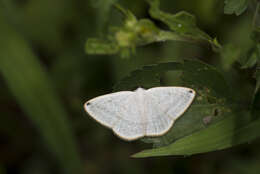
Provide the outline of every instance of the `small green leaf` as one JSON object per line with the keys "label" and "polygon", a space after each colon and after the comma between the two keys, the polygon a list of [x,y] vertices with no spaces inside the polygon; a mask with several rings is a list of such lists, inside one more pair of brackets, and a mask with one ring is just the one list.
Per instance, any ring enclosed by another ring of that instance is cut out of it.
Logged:
{"label": "small green leaf", "polygon": [[247,59],[246,63],[241,67],[242,69],[251,68],[255,66],[257,64],[258,60],[258,56],[256,52],[252,52]]}
{"label": "small green leaf", "polygon": [[151,6],[150,12],[153,18],[160,20],[168,25],[171,30],[169,31],[163,30],[158,27],[149,19],[141,19],[139,20],[128,10],[123,9],[120,5],[115,5],[125,17],[124,24],[119,27],[111,27],[110,32],[106,39],[88,39],[86,46],[86,54],[119,54],[123,57],[128,57],[135,52],[135,47],[146,45],[154,42],[169,41],[181,41],[207,45],[211,45],[213,50],[217,52],[221,47],[217,40],[212,38],[202,31],[196,26],[195,17],[186,12],[181,12],[174,15],[163,12],[159,10],[159,7],[155,6],[154,3],[149,2]]}
{"label": "small green leaf", "polygon": [[145,45],[153,42],[160,41],[160,28],[159,30],[151,20],[145,19],[137,20],[135,16],[128,10],[124,9],[118,5],[115,6],[125,15],[125,19],[124,23],[121,27],[117,27],[111,28],[111,31],[106,40],[94,39],[88,39],[86,46],[86,52],[89,54],[114,54],[119,53],[123,57],[129,57],[130,54],[135,52],[136,47],[141,45]]}
{"label": "small green leaf", "polygon": [[152,17],[156,19],[160,20],[169,26],[169,28],[173,31],[175,31],[182,35],[186,35],[195,39],[199,39],[202,38],[206,40],[211,40],[210,36],[209,36],[198,28],[196,25],[196,20],[194,16],[184,11],[182,11],[176,14],[171,14],[164,12],[159,9],[159,0],[148,0],[148,3],[149,1],[151,7],[149,11]]}
{"label": "small green leaf", "polygon": [[224,9],[224,13],[227,14],[231,14],[235,13],[237,16],[243,13],[247,8],[249,1],[250,0],[225,0],[224,2],[225,4]]}
{"label": "small green leaf", "polygon": [[119,50],[118,46],[114,43],[107,41],[102,40],[93,38],[94,39],[88,39],[86,43],[86,53],[89,54],[116,54]]}
{"label": "small green leaf", "polygon": [[256,43],[255,44],[249,51],[248,50],[243,60],[241,58],[240,62],[242,66],[241,67],[242,69],[251,68],[255,66],[260,60],[260,44]]}
{"label": "small green leaf", "polygon": [[242,69],[251,68],[255,66],[257,64],[259,64],[260,60],[260,29],[259,27],[255,27],[252,32],[251,34],[251,38],[253,42],[252,45],[252,46],[246,50],[243,56],[241,56],[239,60],[238,60],[241,65],[241,67]]}
{"label": "small green leaf", "polygon": [[152,17],[161,21],[165,23],[169,27],[171,31],[175,32],[180,36],[189,40],[195,42],[205,42],[210,44],[217,50],[221,47],[218,43],[207,34],[198,28],[196,24],[196,20],[194,16],[184,11],[182,11],[176,14],[172,14],[164,12],[159,9],[159,4],[160,6],[159,0],[148,0],[146,1],[150,4],[150,8],[149,12]]}

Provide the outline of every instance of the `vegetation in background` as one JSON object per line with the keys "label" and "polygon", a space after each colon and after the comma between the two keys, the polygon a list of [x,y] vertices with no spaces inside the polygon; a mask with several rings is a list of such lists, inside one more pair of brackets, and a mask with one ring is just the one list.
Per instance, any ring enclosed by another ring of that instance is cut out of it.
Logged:
{"label": "vegetation in background", "polygon": [[[257,95],[260,83],[258,78],[259,73],[258,60],[260,55],[258,48],[258,40],[257,36],[259,32],[254,20],[257,20],[259,11],[259,2],[256,6],[253,24],[252,31],[252,46],[243,51],[236,47],[231,43],[226,43],[223,47],[214,39],[198,28],[195,23],[195,18],[186,12],[180,12],[174,15],[159,10],[159,0],[147,0],[150,6],[149,14],[154,18],[166,24],[171,31],[160,30],[150,19],[144,19],[137,21],[136,17],[129,11],[123,11],[126,16],[125,25],[118,29],[114,36],[114,43],[107,43],[106,49],[103,42],[93,39],[87,40],[86,50],[88,54],[107,54],[116,53],[121,49],[133,49],[137,46],[149,44],[158,41],[174,40],[188,42],[192,41],[195,44],[205,41],[212,45],[215,51],[222,57],[223,69],[230,69],[234,63],[239,62],[239,68],[242,69],[254,68],[256,83],[255,91],[251,95],[249,92],[248,97],[253,96],[252,102],[241,106],[240,102],[233,98],[233,94],[224,78],[225,74],[221,74],[211,66],[194,61],[186,60],[182,63],[172,62],[154,65],[134,72],[128,77],[120,81],[115,88],[117,90],[132,90],[140,86],[147,88],[161,86],[160,79],[163,73],[167,71],[181,71],[182,73],[180,77],[182,82],[178,85],[191,87],[196,90],[198,94],[195,101],[190,108],[166,135],[158,138],[147,138],[143,141],[150,143],[154,143],[154,149],[144,151],[133,156],[136,157],[143,157],[169,155],[188,155],[222,149],[243,143],[250,142],[259,136],[259,128],[260,120],[257,119],[258,109]],[[248,1],[229,1],[225,1],[224,13],[240,15],[244,12],[248,5]],[[218,117],[218,119],[212,119],[208,126],[203,126],[203,118],[208,117]],[[113,53],[111,47],[116,48]],[[214,112],[220,113],[215,115]]]}
{"label": "vegetation in background", "polygon": [[[139,173],[248,173],[260,171],[258,163],[259,159],[258,141],[253,141],[259,137],[260,68],[259,64],[260,48],[260,24],[259,20],[260,2],[256,0],[198,0],[194,1],[184,0],[174,1],[168,0],[162,1],[156,0],[132,1],[102,0],[95,1],[65,0],[14,1],[0,0],[0,83],[0,106],[1,110],[0,125],[0,174],[19,173]],[[133,143],[123,142],[113,135],[111,131],[97,124],[84,113],[83,103],[90,98],[114,91],[133,90],[140,86],[146,88],[165,86],[185,86],[195,89],[197,93],[196,99],[186,113],[178,119],[170,131],[161,137],[151,138],[147,137]],[[190,156],[187,158],[129,159],[131,155],[136,158],[179,155]],[[239,144],[244,144],[244,146],[234,147]],[[232,147],[230,150],[219,151]]]}

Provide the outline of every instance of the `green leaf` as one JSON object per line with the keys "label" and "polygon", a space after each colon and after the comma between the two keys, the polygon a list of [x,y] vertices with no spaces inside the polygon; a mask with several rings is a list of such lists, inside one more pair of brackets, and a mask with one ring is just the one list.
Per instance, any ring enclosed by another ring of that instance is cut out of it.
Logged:
{"label": "green leaf", "polygon": [[114,43],[110,43],[109,41],[105,41],[100,39],[92,38],[91,38],[87,40],[85,48],[86,48],[86,53],[89,54],[106,54],[110,55],[111,54],[115,54],[119,51],[119,47]]}
{"label": "green leaf", "polygon": [[169,27],[171,31],[175,32],[180,36],[184,38],[193,42],[199,42],[209,44],[211,44],[215,50],[219,49],[221,47],[218,43],[216,39],[215,40],[213,39],[207,34],[198,28],[196,24],[196,20],[194,16],[184,11],[182,11],[176,14],[172,14],[164,12],[159,9],[160,1],[158,0],[148,0],[146,1],[150,4],[150,8],[149,12],[152,17],[163,22],[164,23]]}
{"label": "green leaf", "polygon": [[214,67],[210,65],[204,63],[200,61],[190,60],[186,60],[185,62],[184,60],[183,70],[183,74],[182,78],[185,84],[193,86],[199,89],[204,89],[208,90],[208,93],[213,96],[222,98],[226,98],[228,99],[232,97],[230,91],[230,89],[224,78],[218,70]]}
{"label": "green leaf", "polygon": [[242,14],[247,8],[249,1],[250,0],[225,0],[224,2],[225,4],[224,9],[224,13],[227,14],[231,14],[235,13],[237,16]]}
{"label": "green leaf", "polygon": [[250,119],[250,115],[248,112],[244,113],[239,113],[239,111],[236,115],[232,115],[212,125],[205,129],[201,130],[183,138],[176,141],[170,145],[159,148],[147,150],[138,153],[133,155],[133,157],[139,158],[155,156],[180,155],[189,155],[208,152],[213,151],[220,150],[234,146],[240,144],[250,142],[258,137],[259,137],[260,125],[260,119],[251,121]]}
{"label": "green leaf", "polygon": [[179,33],[180,34],[185,36],[186,35],[195,39],[199,39],[201,38],[206,40],[210,40],[211,39],[210,36],[205,33],[199,29],[196,25],[196,20],[194,16],[184,11],[182,11],[176,14],[172,14],[164,12],[159,9],[159,0],[147,0],[150,5],[150,9],[149,12],[152,17],[161,21],[168,25],[171,30]]}
{"label": "green leaf", "polygon": [[174,71],[182,71],[181,80],[182,78],[182,86],[192,87],[197,93],[196,99],[187,111],[176,122],[169,132],[161,137],[153,138],[144,138],[143,141],[147,143],[153,143],[155,148],[143,151],[132,156],[135,157],[146,157],[172,155],[189,155],[224,149],[239,144],[251,141],[258,137],[260,120],[252,120],[253,118],[249,111],[243,110],[235,103],[230,103],[232,98],[229,88],[221,74],[213,67],[198,61],[190,60],[186,60],[182,63],[175,62],[159,64],[150,66],[145,66],[143,69],[134,71],[131,75],[119,82],[114,88],[119,89],[132,90],[138,83],[138,86],[155,87],[152,85],[160,85],[160,78],[164,72],[173,70]]}
{"label": "green leaf", "polygon": [[199,93],[198,92],[197,97],[190,107],[174,124],[170,131],[165,134],[165,135],[158,137],[149,138],[144,138],[143,141],[149,143],[153,143],[153,147],[157,148],[159,147],[166,146],[172,143],[177,140],[189,135],[200,130],[204,129],[228,116],[229,116],[230,110],[228,106],[225,106],[225,104],[220,102],[210,103],[207,100],[208,95],[203,95],[203,93]]}
{"label": "green leaf", "polygon": [[176,122],[169,132],[161,137],[144,139],[144,142],[153,143],[156,148],[145,150],[133,155],[133,157],[147,157],[156,156],[179,155],[189,155],[219,150],[231,147],[243,143],[249,142],[260,136],[259,135],[260,125],[260,120],[256,119],[259,114],[259,109],[252,113],[246,110],[242,110],[240,106],[235,103],[231,103],[232,96],[229,93],[228,87],[220,73],[213,67],[197,61],[185,60],[181,69],[183,72],[182,79],[185,86],[192,87],[196,90],[197,94],[196,99],[187,111]]}
{"label": "green leaf", "polygon": [[193,86],[199,89],[207,88],[208,92],[211,95],[221,97],[226,97],[230,95],[229,87],[220,73],[213,67],[209,65],[197,60],[193,60],[185,59],[183,63],[177,62],[170,62],[151,65],[145,66],[141,69],[133,71],[130,75],[119,81],[114,87],[114,91],[128,90],[132,90],[135,88],[140,87],[149,88],[160,85],[160,79],[163,74],[168,71],[184,71],[181,77],[183,81],[183,84],[188,85],[192,87]]}
{"label": "green leaf", "polygon": [[11,92],[24,112],[33,122],[35,127],[40,133],[52,152],[54,153],[57,158],[61,168],[68,174],[75,173],[83,174],[83,168],[76,146],[74,137],[67,118],[68,116],[52,86],[51,82],[48,77],[48,75],[36,56],[33,53],[28,44],[11,26],[7,24],[5,20],[0,13],[0,51],[1,55],[0,60],[0,72]]}
{"label": "green leaf", "polygon": [[254,67],[257,63],[258,61],[258,56],[256,52],[252,52],[250,56],[249,54],[246,61],[241,68],[243,69],[250,68]]}
{"label": "green leaf", "polygon": [[[244,57],[240,59],[241,67],[243,69],[254,68],[255,70],[253,77],[256,81],[255,90],[252,96],[251,109],[252,114],[256,116],[257,119],[259,117],[254,114],[256,111],[257,113],[260,108],[259,101],[260,103],[260,95],[259,91],[260,83],[260,67],[259,69],[260,61],[260,36],[260,29],[259,27],[255,27],[252,32],[251,35],[251,37],[254,42],[253,41],[253,46],[249,49]],[[258,2],[257,7],[257,11],[259,7],[259,3]]]}
{"label": "green leaf", "polygon": [[199,130],[203,129],[212,124],[226,117],[231,111],[230,107],[226,103],[226,99],[229,95],[229,88],[221,74],[213,67],[196,60],[184,60],[184,63],[176,62],[161,63],[154,65],[146,66],[139,70],[134,71],[128,76],[115,85],[114,89],[115,91],[126,90],[132,90],[138,87],[150,88],[152,87],[161,86],[160,79],[165,71],[183,71],[181,76],[182,82],[179,84],[169,84],[175,86],[184,86],[193,88],[197,92],[196,99],[188,110],[176,122],[169,132],[162,136],[155,138],[150,138],[148,137],[141,140],[147,143],[153,143],[155,147],[165,146],[179,139]]}
{"label": "green leaf", "polygon": [[128,10],[124,9],[118,5],[115,6],[119,9],[122,14],[125,15],[125,20],[123,25],[119,27],[111,27],[110,35],[108,35],[106,39],[88,39],[86,46],[86,53],[91,54],[114,54],[119,53],[123,57],[129,57],[131,53],[134,53],[137,46],[145,45],[153,42],[160,41],[161,38],[166,36],[164,34],[160,34],[160,29],[156,27],[154,23],[150,20],[146,19],[137,20],[135,16]]}
{"label": "green leaf", "polygon": [[241,57],[239,61],[241,65],[241,67],[242,69],[251,68],[258,64],[260,60],[260,44],[256,42],[246,53],[244,57]]}
{"label": "green leaf", "polygon": [[166,62],[168,63],[163,63],[151,65],[144,66],[142,69],[139,69],[134,71],[128,76],[119,81],[113,88],[116,93],[116,91],[133,90],[139,88],[137,87],[149,88],[157,86],[160,86],[160,78],[162,74],[163,73],[170,70],[180,70],[182,64],[177,62]]}
{"label": "green leaf", "polygon": [[104,39],[88,39],[86,45],[86,54],[119,54],[123,57],[129,57],[131,53],[134,53],[136,47],[146,45],[154,42],[169,41],[181,41],[188,42],[205,45],[211,45],[214,51],[218,51],[221,47],[217,40],[212,38],[202,31],[196,26],[195,17],[186,12],[180,12],[175,15],[169,14],[163,12],[158,9],[160,7],[155,7],[154,3],[150,3],[151,7],[150,13],[155,19],[159,19],[167,24],[171,30],[169,31],[163,30],[158,27],[149,19],[142,19],[138,20],[130,11],[124,9],[118,5],[115,5],[122,13],[125,17],[124,24],[119,27],[111,27],[109,35]]}

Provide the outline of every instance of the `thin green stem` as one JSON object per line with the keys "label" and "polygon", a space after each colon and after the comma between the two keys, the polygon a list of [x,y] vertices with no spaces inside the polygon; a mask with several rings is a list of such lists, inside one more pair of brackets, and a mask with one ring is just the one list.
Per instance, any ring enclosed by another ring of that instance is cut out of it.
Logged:
{"label": "thin green stem", "polygon": [[256,20],[258,16],[259,6],[260,8],[260,3],[258,0],[256,8],[253,19],[252,24],[253,29],[255,26],[256,28]]}

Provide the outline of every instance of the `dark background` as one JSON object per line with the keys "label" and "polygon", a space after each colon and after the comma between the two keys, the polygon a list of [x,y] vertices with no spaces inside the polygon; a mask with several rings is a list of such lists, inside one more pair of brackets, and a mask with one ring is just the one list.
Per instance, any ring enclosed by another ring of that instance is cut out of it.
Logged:
{"label": "dark background", "polygon": [[[183,173],[202,174],[206,173],[231,174],[260,173],[260,164],[259,141],[226,150],[185,157],[164,157],[141,159],[134,159],[129,156],[151,145],[138,141],[129,143],[118,139],[111,131],[92,120],[83,110],[83,105],[86,100],[112,91],[113,85],[132,71],[145,65],[158,62],[180,60],[184,58],[196,58],[213,65],[226,74],[225,79],[232,82],[234,72],[230,68],[226,68],[220,56],[209,49],[188,43],[172,42],[157,43],[138,48],[135,55],[131,55],[129,59],[122,59],[119,55],[111,56],[103,56],[85,55],[84,48],[87,38],[100,36],[106,31],[105,27],[110,25],[119,24],[123,19],[122,15],[112,8],[110,13],[106,13],[104,1],[76,0],[0,0],[0,30],[2,38],[0,42],[2,47],[12,38],[16,43],[16,39],[27,45],[27,48],[20,48],[18,44],[14,44],[10,49],[0,51],[0,63],[13,59],[5,55],[16,55],[16,59],[20,58],[27,70],[34,69],[26,57],[28,50],[33,54],[47,78],[62,108],[66,113],[67,124],[71,135],[67,141],[75,139],[75,144],[67,147],[74,147],[79,155],[82,162],[84,173],[96,174],[101,173],[123,173],[127,174],[152,173]],[[63,173],[67,166],[70,156],[65,162],[56,156],[57,147],[62,147],[62,140],[57,141],[57,145],[49,144],[57,139],[48,140],[43,132],[47,131],[51,137],[55,133],[40,121],[35,121],[39,115],[32,116],[28,103],[24,104],[23,95],[13,91],[22,84],[29,84],[26,78],[15,85],[8,80],[10,69],[19,71],[21,66],[18,62],[14,61],[11,68],[1,69],[0,80],[0,174],[38,174]],[[242,47],[250,45],[250,28],[252,24],[252,14],[251,9],[239,16],[223,14],[224,1],[212,0],[163,0],[161,6],[163,10],[173,13],[184,10],[195,15],[199,27],[213,37],[217,37],[221,44],[231,42]],[[148,6],[145,1],[131,0],[121,0],[120,4],[131,11],[139,18],[149,18],[148,11]],[[169,72],[164,79],[168,84],[175,80]],[[253,89],[253,85],[240,85],[245,89],[245,93]],[[242,83],[247,80],[248,72],[244,72],[244,76],[239,79]],[[31,73],[32,78],[40,79],[37,74]],[[37,110],[31,102],[32,110]],[[79,163],[72,159],[71,164]],[[52,111],[54,116],[56,112],[55,107]],[[75,169],[76,174],[81,170]],[[39,94],[38,98],[45,97]],[[61,152],[60,157],[65,153]],[[23,75],[23,71],[18,73]]]}

